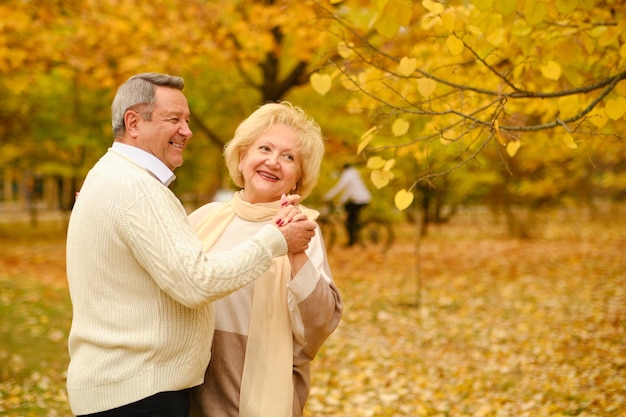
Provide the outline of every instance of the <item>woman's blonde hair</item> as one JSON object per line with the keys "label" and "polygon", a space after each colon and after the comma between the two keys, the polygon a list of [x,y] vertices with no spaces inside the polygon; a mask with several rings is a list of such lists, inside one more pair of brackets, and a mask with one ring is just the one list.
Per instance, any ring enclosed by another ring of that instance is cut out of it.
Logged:
{"label": "woman's blonde hair", "polygon": [[231,177],[236,185],[240,187],[245,187],[243,175],[239,169],[240,158],[261,135],[274,125],[284,125],[294,130],[297,136],[297,145],[301,155],[300,173],[295,192],[300,195],[303,199],[308,196],[316,185],[319,178],[320,167],[324,152],[324,142],[319,125],[300,108],[293,105],[289,102],[284,101],[275,103],[268,103],[261,106],[238,126],[233,137],[226,145],[224,151],[225,161]]}

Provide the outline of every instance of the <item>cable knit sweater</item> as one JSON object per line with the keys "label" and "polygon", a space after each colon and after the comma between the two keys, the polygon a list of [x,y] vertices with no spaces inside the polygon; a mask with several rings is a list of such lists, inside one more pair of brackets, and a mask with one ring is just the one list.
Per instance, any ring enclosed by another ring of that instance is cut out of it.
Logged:
{"label": "cable knit sweater", "polygon": [[185,210],[172,192],[146,170],[110,149],[88,174],[70,218],[67,239],[67,274],[73,309],[73,319],[69,339],[70,361],[67,378],[69,400],[72,412],[79,415],[103,411],[131,403],[159,392],[184,389],[201,384],[210,356],[210,349],[215,318],[212,302],[251,282],[270,266],[272,257],[286,255],[286,242],[277,227],[267,226],[235,249],[219,255],[204,255],[200,241],[189,225]]}

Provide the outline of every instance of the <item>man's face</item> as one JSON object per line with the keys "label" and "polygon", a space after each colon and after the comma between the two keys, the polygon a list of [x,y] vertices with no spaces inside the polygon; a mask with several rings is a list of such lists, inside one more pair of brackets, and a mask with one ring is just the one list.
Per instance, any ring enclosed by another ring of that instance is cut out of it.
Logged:
{"label": "man's face", "polygon": [[181,90],[159,86],[156,89],[156,101],[151,120],[145,120],[141,117],[139,121],[139,134],[136,141],[136,146],[152,154],[169,167],[172,171],[183,164],[183,151],[192,135],[189,125],[190,112],[187,100]]}

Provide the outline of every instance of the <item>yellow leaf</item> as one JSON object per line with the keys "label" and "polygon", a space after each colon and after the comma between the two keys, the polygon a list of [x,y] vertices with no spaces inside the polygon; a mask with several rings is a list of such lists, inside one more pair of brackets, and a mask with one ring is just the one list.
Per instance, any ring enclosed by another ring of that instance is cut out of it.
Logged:
{"label": "yellow leaf", "polygon": [[615,93],[619,96],[626,96],[626,82],[621,82],[617,84],[614,90]]}
{"label": "yellow leaf", "polygon": [[463,43],[460,39],[453,35],[449,35],[446,40],[446,44],[448,49],[453,56],[454,56],[458,55],[462,53],[464,47]]}
{"label": "yellow leaf", "polygon": [[541,71],[544,77],[548,79],[554,80],[558,80],[560,78],[561,74],[561,68],[559,64],[557,62],[550,60],[547,64],[541,67]]}
{"label": "yellow leaf", "polygon": [[607,123],[608,119],[608,117],[605,112],[604,109],[596,108],[589,114],[589,119],[594,126],[600,129],[601,128]]}
{"label": "yellow leaf", "polygon": [[555,6],[558,12],[565,16],[567,16],[575,10],[578,6],[578,0],[555,0]]}
{"label": "yellow leaf", "polygon": [[378,170],[382,168],[385,164],[385,160],[380,156],[373,156],[368,159],[366,165],[368,169],[374,170]]}
{"label": "yellow leaf", "polygon": [[588,37],[584,37],[580,39],[581,45],[587,53],[591,55],[594,52],[596,48],[595,42],[592,38]]}
{"label": "yellow leaf", "polygon": [[534,25],[538,24],[542,22],[546,16],[548,12],[548,5],[540,1],[527,1],[524,6],[523,12],[527,23],[530,25]]}
{"label": "yellow leaf", "polygon": [[441,15],[441,17],[442,23],[444,28],[450,32],[454,31],[456,23],[457,23],[456,17],[454,13],[452,12],[448,12]]}
{"label": "yellow leaf", "polygon": [[420,23],[422,30],[429,31],[443,23],[442,20],[441,16],[427,13],[422,18],[420,22]]}
{"label": "yellow leaf", "polygon": [[394,120],[394,121],[392,125],[392,132],[396,137],[401,136],[407,133],[410,126],[409,122],[399,117]]}
{"label": "yellow leaf", "polygon": [[396,22],[389,18],[383,17],[378,18],[374,26],[378,33],[386,38],[390,39],[394,37],[397,33],[400,27]]}
{"label": "yellow leaf", "polygon": [[607,100],[605,108],[606,113],[609,118],[613,120],[616,120],[622,117],[626,111],[626,98],[620,96],[615,99],[611,99]]}
{"label": "yellow leaf", "polygon": [[374,26],[379,33],[387,38],[393,38],[397,33],[400,27],[408,25],[412,16],[412,0],[388,0],[377,14]]}
{"label": "yellow leaf", "polygon": [[337,50],[340,56],[345,59],[349,58],[352,55],[353,51],[352,46],[353,48],[353,44],[347,44],[344,42],[340,42],[337,47]]}
{"label": "yellow leaf", "polygon": [[436,83],[434,80],[426,78],[421,78],[417,80],[418,91],[425,97],[429,97],[434,91],[436,87]]}
{"label": "yellow leaf", "polygon": [[357,154],[360,154],[363,150],[371,141],[374,137],[375,133],[379,130],[379,126],[374,126],[367,131],[361,136],[357,150]]}
{"label": "yellow leaf", "polygon": [[513,140],[508,142],[506,146],[506,150],[508,154],[510,157],[514,157],[516,153],[521,146],[521,142],[518,140]]}
{"label": "yellow leaf", "polygon": [[561,114],[561,118],[565,118],[570,117],[576,114],[579,110],[580,104],[578,95],[572,95],[570,96],[566,96],[559,98],[558,103],[558,107]]}
{"label": "yellow leaf", "polygon": [[620,51],[620,55],[622,58],[626,58],[626,43],[625,43],[621,46]]}
{"label": "yellow leaf", "polygon": [[603,35],[607,32],[607,27],[602,25],[603,26],[597,26],[593,27],[589,33],[591,37],[597,38],[601,37]]}
{"label": "yellow leaf", "polygon": [[398,71],[400,75],[407,76],[411,75],[413,73],[417,66],[417,59],[415,58],[403,57],[400,62],[398,66]]}
{"label": "yellow leaf", "polygon": [[485,11],[491,9],[493,5],[494,0],[475,0],[471,3],[481,11]]}
{"label": "yellow leaf", "polygon": [[580,3],[580,7],[586,10],[592,10],[595,6],[595,0],[581,0]]}
{"label": "yellow leaf", "polygon": [[404,189],[402,189],[395,194],[394,200],[395,206],[400,210],[404,210],[410,206],[414,199],[413,193]]}
{"label": "yellow leaf", "polygon": [[395,164],[395,159],[392,158],[392,159],[387,160],[384,165],[383,170],[388,171],[390,171],[393,167]]}
{"label": "yellow leaf", "polygon": [[424,0],[423,2],[422,0],[422,5],[433,14],[440,14],[444,11],[444,7],[441,3],[435,2],[431,0]]}
{"label": "yellow leaf", "polygon": [[497,29],[492,31],[487,37],[487,41],[492,45],[497,47],[505,45],[506,41],[507,31],[503,28],[499,28]]}
{"label": "yellow leaf", "polygon": [[504,16],[508,15],[516,11],[518,2],[518,0],[495,0],[494,5],[497,11],[498,11]]}
{"label": "yellow leaf", "polygon": [[495,132],[496,138],[501,145],[505,146],[507,143],[508,142],[504,139],[502,137],[500,133],[498,120],[495,120],[493,124],[493,128]]}
{"label": "yellow leaf", "polygon": [[562,138],[563,142],[565,143],[567,147],[571,149],[575,149],[578,147],[573,138],[569,133],[566,133]]}
{"label": "yellow leaf", "polygon": [[331,76],[324,74],[324,75],[317,73],[313,73],[310,78],[310,82],[313,88],[317,93],[321,95],[325,95],[330,89],[332,84]]}
{"label": "yellow leaf", "polygon": [[511,31],[511,34],[517,37],[525,37],[529,35],[533,32],[533,28],[527,24],[528,23],[521,19],[515,21],[513,27]]}
{"label": "yellow leaf", "polygon": [[393,176],[392,172],[388,171],[379,170],[375,170],[371,172],[370,178],[372,182],[377,189],[380,189],[388,185]]}

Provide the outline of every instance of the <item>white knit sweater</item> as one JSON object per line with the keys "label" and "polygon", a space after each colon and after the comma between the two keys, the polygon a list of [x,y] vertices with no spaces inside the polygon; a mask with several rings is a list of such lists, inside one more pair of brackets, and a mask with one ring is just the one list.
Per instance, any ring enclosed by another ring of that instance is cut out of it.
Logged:
{"label": "white knit sweater", "polygon": [[67,275],[73,307],[73,319],[69,339],[70,361],[67,378],[67,384],[70,406],[74,414],[89,414],[125,405],[159,392],[184,389],[201,384],[210,356],[214,311],[210,302],[226,295],[252,281],[270,266],[272,257],[285,255],[287,251],[286,241],[276,227],[268,226],[234,250],[216,256],[204,255],[200,241],[190,227],[185,210],[172,192],[147,171],[114,151],[109,150],[88,174],[72,213],[67,235]]}

